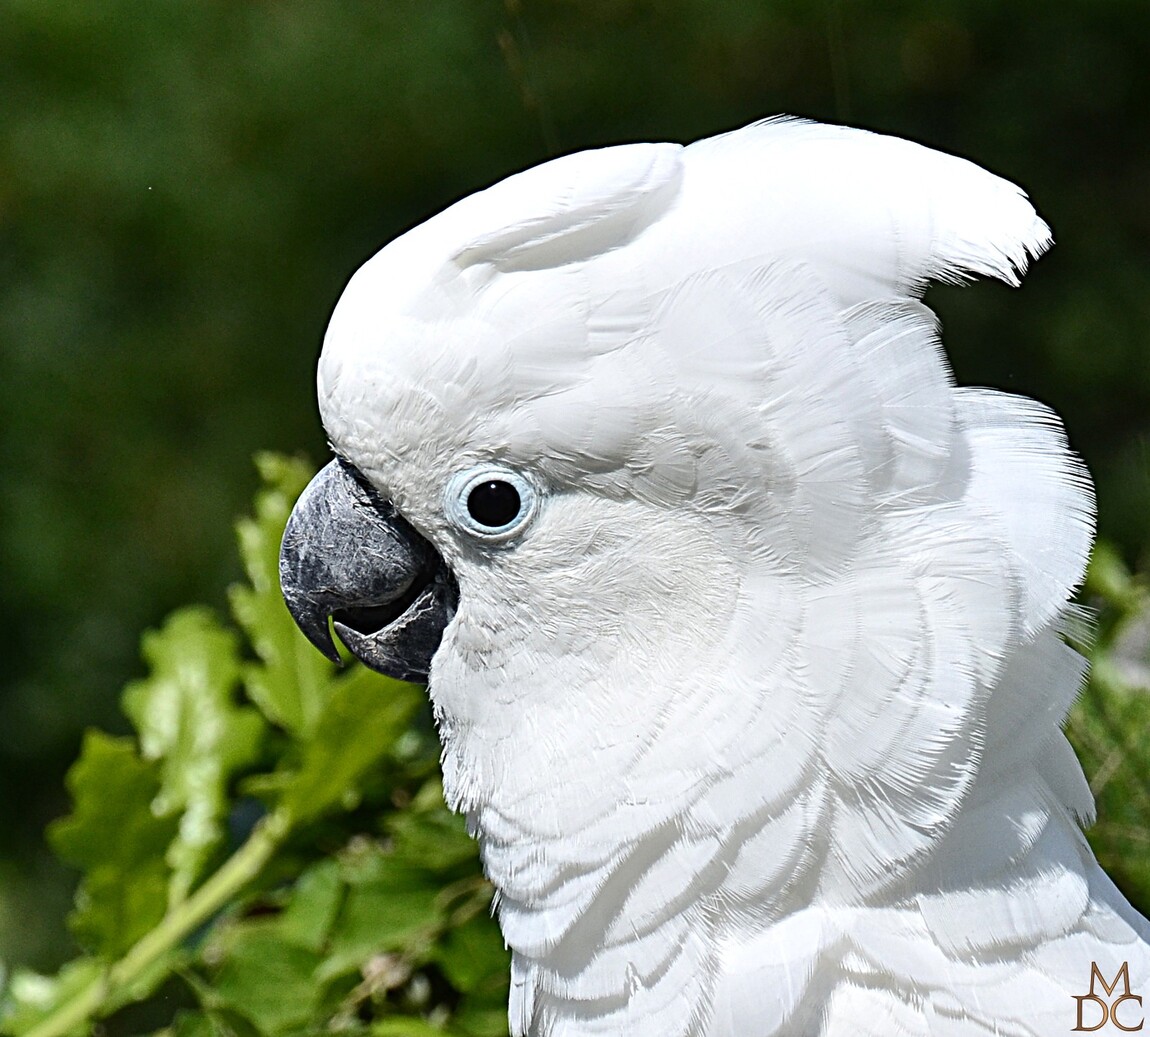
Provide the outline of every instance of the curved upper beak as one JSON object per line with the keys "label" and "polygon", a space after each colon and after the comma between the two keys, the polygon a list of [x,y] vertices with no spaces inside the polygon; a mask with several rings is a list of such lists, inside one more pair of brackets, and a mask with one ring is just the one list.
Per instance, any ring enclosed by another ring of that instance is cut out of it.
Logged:
{"label": "curved upper beak", "polygon": [[349,463],[337,458],[320,471],[302,493],[288,520],[281,547],[279,566],[281,586],[289,612],[309,640],[333,662],[340,659],[328,627],[329,616],[346,647],[369,668],[404,681],[426,682],[432,658],[459,601],[456,583],[440,556]]}

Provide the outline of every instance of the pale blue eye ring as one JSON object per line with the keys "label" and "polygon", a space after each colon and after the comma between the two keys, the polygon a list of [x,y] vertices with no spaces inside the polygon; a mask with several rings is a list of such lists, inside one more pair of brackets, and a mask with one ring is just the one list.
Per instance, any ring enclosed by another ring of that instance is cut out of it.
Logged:
{"label": "pale blue eye ring", "polygon": [[522,531],[534,516],[538,505],[538,493],[530,481],[519,473],[500,465],[486,464],[455,474],[449,482],[445,494],[445,513],[455,525],[472,536],[488,542],[499,542],[509,539]]}

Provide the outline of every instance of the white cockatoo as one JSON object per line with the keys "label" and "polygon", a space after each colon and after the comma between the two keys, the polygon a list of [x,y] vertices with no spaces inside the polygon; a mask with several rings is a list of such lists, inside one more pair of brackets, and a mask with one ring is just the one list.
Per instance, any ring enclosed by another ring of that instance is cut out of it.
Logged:
{"label": "white cockatoo", "polygon": [[1091,482],[1051,410],[1026,398],[954,385],[924,293],[927,283],[987,275],[1014,284],[1051,235],[1020,189],[968,162],[906,141],[847,128],[777,118],[696,143],[614,146],[551,160],[463,200],[389,244],[352,277],[330,320],[317,375],[321,416],[337,457],[300,497],[285,536],[281,568],[287,604],[316,645],[335,655],[327,623],[368,667],[427,683],[442,741],[445,796],[478,838],[512,960],[510,1027],[515,1037],[800,1037],[1060,1035],[1105,1019],[1104,1034],[1135,1026],[1150,990],[1149,928],[1097,866],[1079,827],[1093,814],[1090,790],[1060,727],[1083,679],[1084,661],[1063,639],[1070,593],[1082,578],[1094,528]]}

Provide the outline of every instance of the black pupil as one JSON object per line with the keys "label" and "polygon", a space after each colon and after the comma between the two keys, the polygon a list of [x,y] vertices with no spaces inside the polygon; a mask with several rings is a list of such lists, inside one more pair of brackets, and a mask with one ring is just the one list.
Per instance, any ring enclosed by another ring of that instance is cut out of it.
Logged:
{"label": "black pupil", "polygon": [[478,524],[491,528],[501,527],[510,523],[518,516],[521,505],[520,495],[514,486],[505,481],[493,480],[479,484],[472,489],[467,498],[467,507],[470,515]]}

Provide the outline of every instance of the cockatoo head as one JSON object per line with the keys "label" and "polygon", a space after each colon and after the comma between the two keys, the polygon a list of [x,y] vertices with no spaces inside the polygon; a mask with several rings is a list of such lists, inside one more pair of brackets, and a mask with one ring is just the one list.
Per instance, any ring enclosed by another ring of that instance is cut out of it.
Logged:
{"label": "cockatoo head", "polygon": [[[1089,495],[1049,413],[1023,400],[955,390],[921,294],[927,282],[988,274],[1013,283],[1049,234],[1019,190],[964,161],[864,132],[778,119],[693,145],[630,145],[558,158],[462,201],[388,245],[353,277],[333,313],[318,371],[321,416],[337,457],[301,497],[285,535],[281,574],[289,607],[316,645],[334,655],[326,620],[365,664],[404,679],[427,680],[444,746],[445,789],[451,805],[469,813],[502,898],[501,923],[517,958],[518,1033],[547,1016],[549,1002],[677,991],[642,1007],[651,1024],[672,1000],[705,1006],[720,971],[704,933],[724,913],[765,924],[815,895],[854,903],[903,881],[948,833],[986,755],[991,690],[1008,676],[1010,658],[1053,623],[1080,574],[1090,538]],[[607,979],[579,986],[604,946],[632,948]],[[659,930],[675,955],[634,949]],[[610,910],[627,916],[630,936],[612,935]],[[613,875],[620,883],[609,910],[599,895]],[[659,859],[676,865],[655,884]]]}

